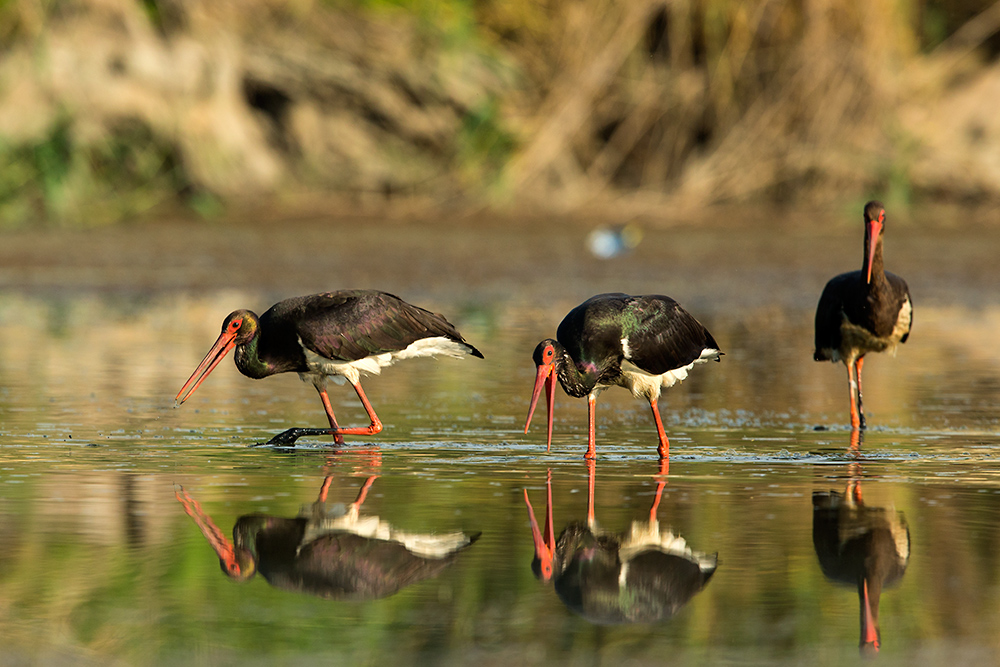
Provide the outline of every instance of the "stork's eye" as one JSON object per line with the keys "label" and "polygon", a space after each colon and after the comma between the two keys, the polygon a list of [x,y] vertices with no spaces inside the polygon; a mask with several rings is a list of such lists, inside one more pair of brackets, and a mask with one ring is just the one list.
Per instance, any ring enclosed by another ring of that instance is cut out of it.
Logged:
{"label": "stork's eye", "polygon": [[879,216],[878,220],[880,223],[884,223],[885,215],[885,211],[881,210],[879,214]]}
{"label": "stork's eye", "polygon": [[229,328],[231,331],[235,331],[239,329],[243,321],[239,320],[234,320],[229,324]]}

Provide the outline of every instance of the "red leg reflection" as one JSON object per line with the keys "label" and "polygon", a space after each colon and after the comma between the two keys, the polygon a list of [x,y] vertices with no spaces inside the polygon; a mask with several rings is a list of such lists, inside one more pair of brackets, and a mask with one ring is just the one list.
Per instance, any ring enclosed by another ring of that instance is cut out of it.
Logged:
{"label": "red leg reflection", "polygon": [[594,459],[587,459],[588,477],[588,504],[587,521],[588,525],[593,531],[596,522],[595,515],[595,507],[594,498],[596,482],[596,463]]}
{"label": "red leg reflection", "polygon": [[669,469],[669,459],[661,459],[659,468],[657,486],[653,502],[650,509],[650,522],[657,521],[657,514],[663,491],[667,481],[666,479]]}

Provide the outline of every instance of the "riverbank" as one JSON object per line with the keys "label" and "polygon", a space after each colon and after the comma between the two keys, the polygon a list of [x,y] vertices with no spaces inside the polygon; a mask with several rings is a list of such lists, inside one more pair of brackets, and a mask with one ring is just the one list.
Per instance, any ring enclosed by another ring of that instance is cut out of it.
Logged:
{"label": "riverbank", "polygon": [[329,4],[260,0],[238,3],[81,0],[40,8],[28,3],[6,3],[0,13],[0,228],[52,225],[84,227],[188,212],[210,219],[257,208],[299,210],[333,199],[345,215],[391,210],[574,215],[587,211],[692,216],[709,205],[830,203],[878,195],[896,209],[931,202],[995,206],[1000,200],[1000,118],[993,107],[1000,94],[1000,5],[971,2],[945,13],[925,0],[826,3],[817,12],[791,1],[714,3],[614,2],[481,3]]}

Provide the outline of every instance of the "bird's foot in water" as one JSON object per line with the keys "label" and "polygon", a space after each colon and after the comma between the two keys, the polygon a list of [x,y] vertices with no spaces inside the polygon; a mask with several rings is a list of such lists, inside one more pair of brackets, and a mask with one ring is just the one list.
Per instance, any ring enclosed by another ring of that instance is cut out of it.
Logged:
{"label": "bird's foot in water", "polygon": [[330,429],[314,428],[291,428],[272,437],[268,442],[264,443],[264,446],[287,446],[294,445],[298,439],[305,436],[338,435],[338,433]]}

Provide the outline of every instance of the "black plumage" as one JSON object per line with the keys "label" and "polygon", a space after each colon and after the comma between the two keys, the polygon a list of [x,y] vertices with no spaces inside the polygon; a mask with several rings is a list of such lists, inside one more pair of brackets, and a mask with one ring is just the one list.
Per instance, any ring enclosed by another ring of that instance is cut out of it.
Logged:
{"label": "black plumage", "polygon": [[[330,425],[329,429],[290,429],[272,438],[269,444],[290,444],[303,435],[333,435],[337,443],[343,443],[343,434],[375,434],[383,427],[359,384],[361,374],[379,373],[382,368],[405,358],[442,355],[457,357],[470,355],[482,358],[482,353],[466,341],[453,325],[442,316],[410,304],[391,294],[373,290],[344,290],[287,299],[276,304],[259,316],[248,310],[236,310],[224,320],[220,337],[177,395],[177,405],[186,400],[230,350],[235,348],[235,364],[242,374],[257,379],[284,372],[295,372],[314,385],[322,400]],[[338,382],[350,381],[372,421],[368,427],[343,428],[338,425],[327,393],[327,382],[331,379]]]}
{"label": "black plumage", "polygon": [[[683,367],[699,359],[706,348],[718,350],[718,345],[708,330],[673,299],[662,295],[632,296],[620,293],[609,293],[592,297],[570,311],[557,328],[557,340],[579,366],[597,364],[609,369],[626,359],[646,373],[658,375]],[[623,351],[623,338],[627,340],[628,356]],[[597,384],[608,378],[600,374],[596,379]]]}
{"label": "black plumage", "polygon": [[862,499],[860,481],[851,481],[845,494],[834,491],[813,493],[813,544],[821,568],[826,578],[857,588],[860,611],[860,646],[863,652],[878,652],[880,644],[879,607],[881,592],[901,579],[907,568],[910,549],[910,535],[904,515],[890,508],[866,506]]}
{"label": "black plumage", "polygon": [[[546,483],[547,498],[544,533],[539,528],[526,490],[525,495],[535,548],[532,570],[543,582],[551,582],[561,601],[570,609],[595,624],[651,623],[667,619],[674,615],[708,584],[718,565],[718,554],[705,554],[691,550],[685,540],[667,528],[662,529],[656,515],[665,483],[662,479],[658,482],[648,521],[633,521],[628,532],[618,533],[601,530],[597,524],[594,507],[595,465],[589,461],[588,521],[572,521],[554,539],[551,472]],[[661,473],[665,473],[665,462],[661,462]]]}
{"label": "black plumage", "polygon": [[864,211],[865,235],[863,269],[838,275],[826,284],[818,304],[815,319],[815,345],[814,360],[819,361],[842,361],[848,369],[852,427],[858,429],[867,427],[862,403],[861,374],[865,355],[870,352],[895,351],[896,345],[907,341],[912,325],[912,304],[907,283],[900,277],[883,269],[883,238],[885,227],[885,211],[880,202],[873,201],[866,204]]}
{"label": "black plumage", "polygon": [[325,480],[319,500],[300,516],[290,518],[253,514],[240,517],[233,527],[233,540],[229,541],[195,500],[182,490],[177,491],[177,498],[198,526],[218,557],[223,571],[233,580],[246,581],[258,573],[276,588],[331,599],[367,600],[387,597],[410,585],[437,576],[455,562],[459,554],[476,541],[480,534],[451,533],[431,535],[402,533],[374,516],[360,516],[360,507],[376,477],[370,477],[362,487],[355,502],[346,507],[341,505],[327,506],[326,495],[331,478]]}
{"label": "black plumage", "polygon": [[391,294],[373,290],[344,290],[287,299],[275,304],[260,316],[261,337],[258,354],[264,362],[281,363],[294,358],[296,366],[287,370],[307,372],[302,347],[326,359],[349,362],[375,355],[397,352],[422,339],[441,337],[466,346],[469,354],[482,358],[482,354],[466,342],[457,329],[441,315],[410,304]]}
{"label": "black plumage", "polygon": [[594,413],[597,394],[610,386],[620,386],[649,401],[658,432],[660,457],[667,458],[670,445],[663,430],[657,404],[661,389],[684,379],[694,364],[719,359],[721,352],[710,332],[670,297],[659,295],[632,296],[620,293],[609,293],[592,297],[569,312],[557,328],[557,338],[541,340],[533,353],[537,374],[525,429],[526,433],[543,384],[547,387],[548,419],[548,443],[551,443],[554,376],[558,378],[565,392],[572,397],[588,397],[589,425],[587,458],[595,457]]}
{"label": "black plumage", "polygon": [[563,530],[556,542],[553,584],[556,593],[568,608],[592,622],[600,624],[649,623],[670,619],[706,586],[716,569],[716,559],[689,553],[670,552],[657,545],[649,545],[623,560],[624,535],[594,532],[584,523],[572,522]]}

